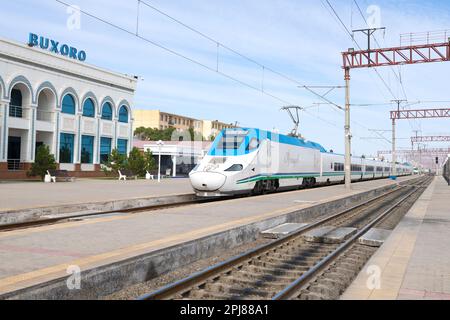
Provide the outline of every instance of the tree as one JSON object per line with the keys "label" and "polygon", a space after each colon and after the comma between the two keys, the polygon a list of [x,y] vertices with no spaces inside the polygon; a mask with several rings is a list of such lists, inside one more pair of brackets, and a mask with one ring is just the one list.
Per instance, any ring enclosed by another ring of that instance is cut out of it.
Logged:
{"label": "tree", "polygon": [[126,162],[126,168],[131,171],[135,174],[139,176],[144,176],[146,173],[146,167],[147,165],[145,157],[142,154],[138,148],[134,147],[131,151],[129,155],[128,159]]}
{"label": "tree", "polygon": [[201,133],[195,131],[193,127],[191,127],[189,128],[189,132],[192,141],[204,141],[205,139]]}
{"label": "tree", "polygon": [[37,150],[35,162],[31,166],[30,170],[27,173],[28,176],[40,176],[43,180],[48,170],[55,170],[57,165],[55,159],[54,155],[50,153],[49,146],[45,145],[40,145]]}
{"label": "tree", "polygon": [[157,165],[156,166],[156,162],[150,149],[149,149],[144,153],[145,165],[145,170],[150,172],[156,169]]}
{"label": "tree", "polygon": [[136,128],[134,132],[134,136],[142,140],[149,141],[159,141],[157,140],[169,141],[171,140],[172,134],[176,129],[172,127],[170,127],[166,129],[162,129],[139,127],[140,128]]}
{"label": "tree", "polygon": [[134,134],[134,136],[142,140],[143,140],[145,136],[146,128],[141,126],[141,127],[135,129]]}
{"label": "tree", "polygon": [[126,167],[127,160],[127,156],[120,153],[117,149],[113,149],[111,153],[108,157],[108,158],[107,162],[103,165],[105,165],[104,172],[107,173],[111,172],[117,175],[118,171],[118,170],[125,169]]}

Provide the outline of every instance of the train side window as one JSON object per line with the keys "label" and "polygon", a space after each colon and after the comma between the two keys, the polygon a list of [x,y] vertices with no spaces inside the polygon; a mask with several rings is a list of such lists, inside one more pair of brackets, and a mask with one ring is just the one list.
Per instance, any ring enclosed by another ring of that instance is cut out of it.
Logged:
{"label": "train side window", "polygon": [[334,171],[338,172],[343,171],[344,171],[344,164],[340,163],[334,163]]}
{"label": "train side window", "polygon": [[254,138],[252,138],[249,143],[247,149],[248,151],[252,151],[258,148],[259,147],[259,143],[258,139]]}

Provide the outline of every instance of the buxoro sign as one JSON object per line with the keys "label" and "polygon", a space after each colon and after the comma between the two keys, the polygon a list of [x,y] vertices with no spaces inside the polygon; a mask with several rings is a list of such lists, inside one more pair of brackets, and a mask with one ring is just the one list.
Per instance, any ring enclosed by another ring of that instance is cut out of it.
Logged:
{"label": "buxoro sign", "polygon": [[39,47],[44,50],[48,50],[53,53],[59,54],[67,57],[75,59],[82,62],[86,60],[86,52],[82,50],[79,51],[78,49],[73,47],[66,44],[60,44],[60,42],[34,34],[35,33],[29,33],[29,40],[28,45],[31,47]]}

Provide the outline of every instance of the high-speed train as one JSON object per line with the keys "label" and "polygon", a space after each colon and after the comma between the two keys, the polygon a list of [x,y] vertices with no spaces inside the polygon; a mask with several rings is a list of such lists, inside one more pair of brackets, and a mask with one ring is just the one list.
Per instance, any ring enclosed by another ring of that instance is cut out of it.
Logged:
{"label": "high-speed train", "polygon": [[[295,137],[252,128],[242,128],[240,129],[224,129],[215,139],[208,153],[194,169],[189,174],[191,184],[197,195],[206,197],[232,195],[247,193],[260,194],[267,192],[273,192],[281,189],[296,188],[302,186],[311,186],[317,183],[330,183],[334,181],[344,181],[344,155],[328,152],[320,144]],[[391,173],[391,164],[383,161],[378,161],[357,157],[352,157],[352,180],[359,180],[389,177]],[[412,174],[413,167],[408,164],[399,164],[396,171],[399,176]]]}

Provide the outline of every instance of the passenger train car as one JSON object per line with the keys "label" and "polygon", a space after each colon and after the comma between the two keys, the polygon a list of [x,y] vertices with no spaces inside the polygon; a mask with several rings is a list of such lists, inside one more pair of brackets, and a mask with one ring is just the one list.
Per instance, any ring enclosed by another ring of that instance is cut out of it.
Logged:
{"label": "passenger train car", "polygon": [[450,185],[450,155],[448,156],[443,166],[443,177],[445,178],[449,185]]}
{"label": "passenger train car", "polygon": [[[344,155],[328,152],[319,144],[299,138],[251,128],[224,130],[217,136],[208,153],[196,167],[189,174],[191,183],[197,195],[206,197],[213,196],[233,195],[245,193],[261,194],[265,192],[273,192],[281,189],[296,188],[302,186],[310,186],[320,183],[330,183],[336,181],[344,181]],[[358,157],[352,157],[352,180],[359,180],[389,177],[391,173],[391,163],[366,159]],[[397,165],[397,172],[399,176],[412,174],[412,167],[408,164]]]}

